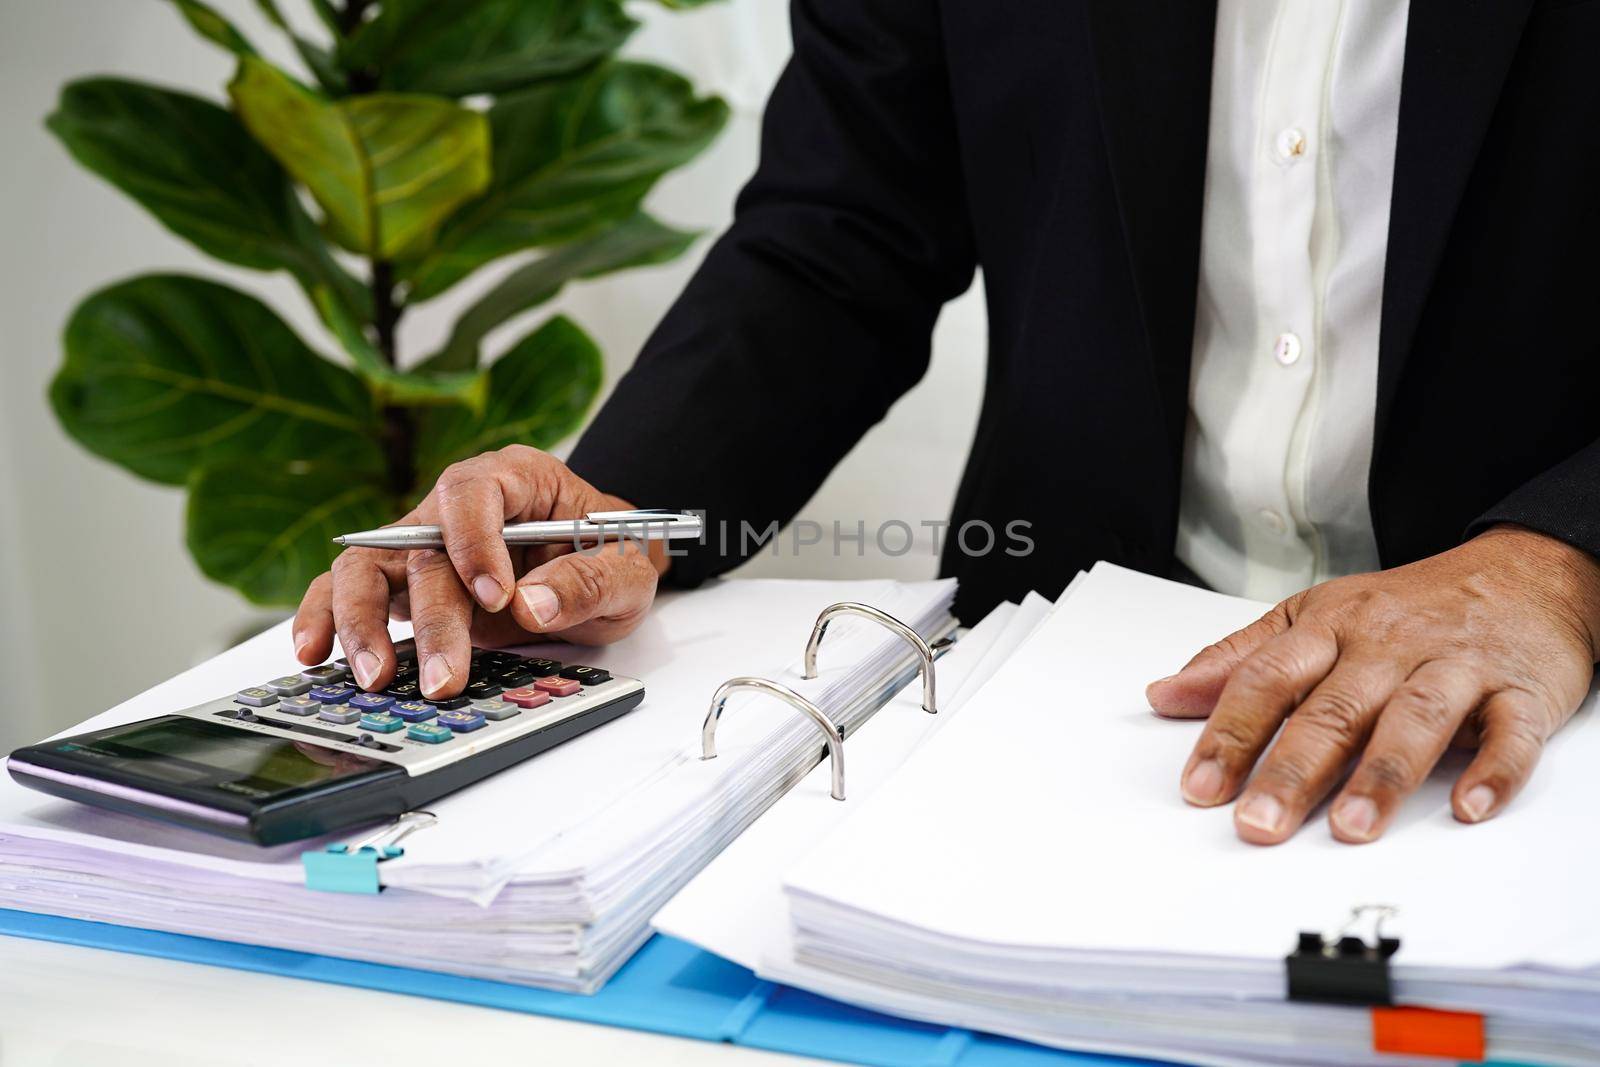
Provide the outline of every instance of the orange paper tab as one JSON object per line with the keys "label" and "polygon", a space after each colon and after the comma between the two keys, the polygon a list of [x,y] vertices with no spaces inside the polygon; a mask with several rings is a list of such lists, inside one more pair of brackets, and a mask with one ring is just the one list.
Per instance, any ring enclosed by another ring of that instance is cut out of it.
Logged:
{"label": "orange paper tab", "polygon": [[1465,1062],[1482,1062],[1486,1054],[1483,1016],[1479,1014],[1410,1007],[1375,1007],[1371,1009],[1373,1033],[1373,1049],[1378,1052],[1442,1057]]}

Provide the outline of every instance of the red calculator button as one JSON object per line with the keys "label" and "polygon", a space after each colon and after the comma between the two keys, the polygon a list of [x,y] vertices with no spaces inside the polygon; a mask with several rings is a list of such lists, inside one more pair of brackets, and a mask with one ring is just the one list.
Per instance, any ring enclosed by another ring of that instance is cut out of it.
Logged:
{"label": "red calculator button", "polygon": [[503,692],[500,699],[515,704],[524,709],[536,708],[551,701],[551,694],[529,687],[508,690]]}
{"label": "red calculator button", "polygon": [[534,688],[548,693],[554,696],[566,696],[578,693],[582,687],[578,681],[554,676],[537,679],[534,683]]}

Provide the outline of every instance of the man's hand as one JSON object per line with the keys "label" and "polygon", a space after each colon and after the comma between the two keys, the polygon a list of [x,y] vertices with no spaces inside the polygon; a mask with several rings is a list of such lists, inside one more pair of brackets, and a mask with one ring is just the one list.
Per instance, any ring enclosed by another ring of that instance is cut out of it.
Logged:
{"label": "man's hand", "polygon": [[1573,714],[1590,685],[1600,634],[1600,561],[1579,550],[1521,527],[1496,527],[1458,548],[1404,567],[1330,581],[1289,598],[1256,622],[1200,652],[1181,672],[1148,687],[1150,706],[1166,717],[1210,717],[1180,779],[1183,796],[1197,806],[1216,806],[1240,795],[1233,814],[1237,833],[1246,841],[1268,845],[1286,840],[1359,760],[1329,810],[1332,834],[1342,842],[1361,843],[1380,837],[1406,797],[1415,791],[1453,740],[1479,749],[1452,789],[1452,811],[1463,822],[1479,822],[1500,812],[1530,777],[1546,740]]}
{"label": "man's hand", "polygon": [[658,541],[647,551],[632,540],[608,544],[593,553],[575,553],[570,545],[507,547],[499,533],[506,522],[580,518],[593,511],[629,510],[633,505],[597,491],[549,455],[527,446],[512,446],[450,466],[416,510],[399,521],[441,525],[446,549],[408,552],[352,548],[338,555],[331,570],[312,581],[292,626],[296,655],[305,665],[320,663],[330,654],[335,631],[360,687],[372,691],[387,685],[396,673],[396,659],[385,622],[391,616],[413,620],[422,692],[431,698],[458,695],[468,679],[471,645],[496,646],[530,642],[547,634],[585,644],[604,644],[628,634],[645,617],[668,561]]}

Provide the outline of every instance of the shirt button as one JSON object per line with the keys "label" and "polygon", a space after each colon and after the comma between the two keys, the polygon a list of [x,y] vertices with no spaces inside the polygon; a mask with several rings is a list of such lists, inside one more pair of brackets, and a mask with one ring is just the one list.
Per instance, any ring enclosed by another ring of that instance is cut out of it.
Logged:
{"label": "shirt button", "polygon": [[1275,359],[1282,365],[1287,367],[1295,363],[1300,357],[1302,350],[1302,343],[1296,334],[1292,332],[1286,332],[1279,335],[1275,341],[1273,353]]}
{"label": "shirt button", "polygon": [[1297,128],[1291,127],[1283,130],[1278,134],[1275,145],[1278,158],[1283,162],[1293,162],[1304,156],[1307,148],[1307,141],[1303,132]]}
{"label": "shirt button", "polygon": [[1264,527],[1276,535],[1282,535],[1287,529],[1287,524],[1283,516],[1277,511],[1270,509],[1263,509],[1258,512],[1258,517]]}

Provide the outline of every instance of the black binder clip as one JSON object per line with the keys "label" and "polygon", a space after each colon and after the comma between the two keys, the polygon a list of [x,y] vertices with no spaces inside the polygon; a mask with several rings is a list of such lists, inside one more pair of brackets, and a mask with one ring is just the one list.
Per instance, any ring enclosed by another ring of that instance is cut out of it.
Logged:
{"label": "black binder clip", "polygon": [[[1286,957],[1288,1000],[1294,1001],[1366,1006],[1392,1004],[1392,992],[1389,962],[1400,947],[1400,938],[1382,936],[1383,922],[1397,914],[1397,908],[1386,905],[1363,905],[1353,909],[1349,920],[1338,933],[1330,937],[1319,933],[1302,931],[1295,951]],[[1372,935],[1367,941],[1353,930],[1370,916]]]}

